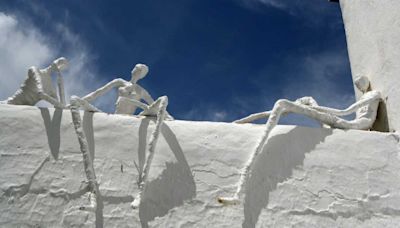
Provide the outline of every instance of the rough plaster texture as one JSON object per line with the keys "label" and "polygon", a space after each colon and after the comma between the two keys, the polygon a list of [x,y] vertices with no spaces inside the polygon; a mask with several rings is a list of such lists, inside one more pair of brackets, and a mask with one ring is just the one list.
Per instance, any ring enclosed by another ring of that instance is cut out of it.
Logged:
{"label": "rough plaster texture", "polygon": [[[382,104],[376,128],[380,130],[387,130],[387,122],[391,130],[400,130],[400,82],[399,78],[400,72],[400,66],[399,62],[400,56],[400,1],[396,0],[341,0],[340,3],[345,27],[353,79],[361,75],[367,76],[371,82],[372,89],[380,91],[385,99],[386,107]],[[387,109],[388,119],[385,118],[385,109]],[[357,98],[361,96],[356,92]]]}
{"label": "rough plaster texture", "polygon": [[82,113],[82,124],[89,143],[89,149],[94,158],[94,166],[101,194],[98,203],[102,205],[101,216],[87,211],[80,211],[75,208],[88,203],[89,195],[84,188],[85,175],[81,154],[69,111],[23,106],[0,105],[0,227],[94,227],[96,222],[105,227],[186,227],[379,227],[397,227],[400,222],[400,152],[397,134],[351,130],[347,131],[277,125],[257,161],[245,192],[244,205],[226,207],[219,205],[216,196],[233,194],[240,172],[264,128],[263,125],[180,121],[165,121],[158,142],[147,187],[138,210],[134,210],[129,206],[138,190],[136,182],[138,174],[134,161],[143,169],[147,143],[154,126],[154,120],[129,116],[109,115],[102,113]]}

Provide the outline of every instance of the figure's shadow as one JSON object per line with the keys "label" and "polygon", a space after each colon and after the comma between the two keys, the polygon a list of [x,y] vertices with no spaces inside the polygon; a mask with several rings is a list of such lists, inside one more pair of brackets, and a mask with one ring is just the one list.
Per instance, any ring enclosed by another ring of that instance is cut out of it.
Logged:
{"label": "figure's shadow", "polygon": [[63,111],[62,109],[56,108],[53,113],[53,118],[50,117],[49,109],[47,108],[40,108],[41,113],[45,127],[49,146],[52,157],[56,160],[58,160],[60,149],[60,142],[61,144],[60,135],[60,130]]}
{"label": "figure's shadow", "polygon": [[[40,108],[41,113],[42,117],[45,127],[49,146],[52,157],[56,160],[58,160],[60,151],[61,139],[61,124],[63,112],[63,109],[55,108],[51,119],[50,113],[48,108]],[[95,155],[94,130],[93,132],[93,112],[89,112],[85,111],[82,122],[84,132],[86,137],[90,152],[91,158],[93,159]]]}
{"label": "figure's shadow", "polygon": [[332,130],[328,129],[323,129],[322,131],[308,132],[306,137],[301,137],[304,133],[304,129],[297,127],[287,133],[279,135],[272,136],[264,147],[262,152],[257,158],[251,173],[252,173],[246,185],[244,204],[244,219],[242,227],[248,228],[255,227],[262,209],[268,205],[269,199],[269,193],[277,188],[277,184],[282,182],[291,177],[293,170],[298,166],[303,165],[305,154],[313,150],[319,143],[324,141],[325,137],[332,134]]}
{"label": "figure's shadow", "polygon": [[[158,178],[147,183],[139,209],[139,215],[142,227],[148,227],[148,222],[151,221],[156,217],[163,216],[171,209],[183,204],[185,200],[188,200],[194,198],[196,194],[196,188],[194,179],[191,171],[182,149],[175,135],[165,122],[164,122],[161,129],[161,134],[169,146],[177,162],[170,162],[166,163],[166,167]],[[139,128],[139,149],[138,153],[139,161],[139,167],[140,173],[143,169],[145,160],[147,131],[149,124],[149,119],[143,119]],[[161,152],[156,149],[156,153]]]}

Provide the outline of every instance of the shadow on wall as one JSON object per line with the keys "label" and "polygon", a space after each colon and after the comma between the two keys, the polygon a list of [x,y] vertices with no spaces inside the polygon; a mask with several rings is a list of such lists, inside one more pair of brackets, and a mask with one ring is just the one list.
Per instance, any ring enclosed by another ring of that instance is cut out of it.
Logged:
{"label": "shadow on wall", "polygon": [[375,121],[373,125],[371,130],[382,132],[388,132],[390,131],[389,127],[389,123],[387,113],[386,103],[382,101],[379,104],[378,109],[377,116]]}
{"label": "shadow on wall", "polygon": [[282,182],[291,177],[294,168],[303,164],[305,158],[305,154],[311,151],[328,136],[332,134],[332,130],[328,129],[324,129],[321,131],[317,131],[307,132],[306,136],[303,129],[297,127],[287,133],[273,136],[267,141],[262,152],[257,158],[246,186],[244,208],[244,221],[242,226],[246,228],[255,227],[262,209],[268,205],[270,192],[276,189],[278,183]]}
{"label": "shadow on wall", "polygon": [[[188,200],[194,198],[196,194],[196,188],[194,179],[191,171],[182,149],[175,135],[165,122],[162,126],[161,133],[174,155],[177,161],[176,163],[171,162],[166,164],[166,168],[158,178],[147,183],[146,189],[143,195],[142,201],[139,207],[139,215],[142,227],[148,227],[148,222],[153,220],[156,217],[165,215],[171,209],[183,204],[185,200]],[[149,119],[143,119],[139,128],[139,170],[142,171],[144,164],[146,148],[146,141],[147,129],[149,125]],[[157,150],[156,153],[160,153]]]}
{"label": "shadow on wall", "polygon": [[[48,108],[40,108],[41,113],[45,127],[49,146],[52,157],[56,160],[58,160],[59,156],[61,140],[61,125],[63,110],[58,108],[54,109],[52,118],[50,117],[50,113]],[[91,158],[94,159],[95,153],[94,133],[93,128],[93,114],[95,113],[85,111],[84,114],[82,123],[84,132],[87,140],[90,152]]]}
{"label": "shadow on wall", "polygon": [[60,146],[60,130],[63,111],[62,109],[56,108],[53,113],[53,118],[50,117],[49,109],[47,108],[40,108],[41,113],[45,127],[51,154],[54,159],[58,161]]}

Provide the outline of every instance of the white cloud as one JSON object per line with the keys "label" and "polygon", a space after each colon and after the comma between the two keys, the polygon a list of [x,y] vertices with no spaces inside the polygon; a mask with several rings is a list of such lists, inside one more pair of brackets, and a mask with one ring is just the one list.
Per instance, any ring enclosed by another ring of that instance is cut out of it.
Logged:
{"label": "white cloud", "polygon": [[336,12],[340,9],[338,9],[338,4],[332,3],[327,0],[235,0],[246,7],[255,10],[259,10],[261,5],[274,8],[282,11],[301,19],[297,23],[307,26],[325,26],[328,24],[322,21],[329,18],[329,26],[341,26],[342,21],[340,15]]}
{"label": "white cloud", "polygon": [[234,113],[230,111],[229,112],[222,108],[216,108],[212,105],[211,105],[204,103],[202,104],[198,104],[198,105],[182,115],[182,119],[186,120],[207,121],[211,121],[222,122],[234,120],[231,118],[234,117],[236,113]]}
{"label": "white cloud", "polygon": [[41,66],[50,61],[53,56],[51,49],[45,44],[45,40],[35,29],[21,29],[16,18],[12,16],[10,16],[0,13],[0,90],[0,99],[4,99],[13,94],[26,76],[28,68],[33,65]]}
{"label": "white cloud", "polygon": [[[34,25],[21,23],[15,16],[5,14],[0,12],[0,100],[4,100],[15,92],[26,77],[27,71],[30,66],[36,66],[40,68],[46,67],[55,59],[61,56],[66,57],[70,63],[68,69],[63,72],[64,77],[67,100],[70,95],[76,95],[81,96],[90,92],[102,85],[105,82],[97,75],[95,67],[91,64],[92,58],[90,53],[78,35],[71,32],[69,28],[62,24],[56,24],[55,27],[56,34],[54,36],[42,34]],[[96,104],[110,112],[115,100],[112,93],[102,98]],[[70,51],[59,50],[61,46],[68,47],[63,49]]]}
{"label": "white cloud", "polygon": [[[293,56],[288,60],[287,64],[293,67],[294,71],[288,73],[288,78],[294,79],[287,83],[283,91],[285,97],[289,97],[312,96],[316,98],[318,102],[322,105],[340,108],[344,108],[354,102],[354,95],[352,91],[343,91],[343,85],[346,84],[351,85],[352,81],[350,74],[347,70],[349,68],[346,55],[348,53],[334,49],[329,51],[301,56]],[[302,80],[297,80],[295,79],[297,75]]]}
{"label": "white cloud", "polygon": [[298,14],[310,12],[317,13],[325,13],[328,11],[329,7],[332,7],[332,3],[329,3],[328,0],[241,0],[248,3],[246,4],[252,4],[259,3],[272,7],[287,11],[288,12],[292,14]]}

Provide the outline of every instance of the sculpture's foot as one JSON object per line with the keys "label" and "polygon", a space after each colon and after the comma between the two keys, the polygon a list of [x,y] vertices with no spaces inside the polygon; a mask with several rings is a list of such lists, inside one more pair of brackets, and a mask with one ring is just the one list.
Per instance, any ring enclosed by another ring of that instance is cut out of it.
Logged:
{"label": "sculpture's foot", "polygon": [[233,123],[240,124],[249,123],[244,121],[244,120],[237,120],[233,121]]}
{"label": "sculpture's foot", "polygon": [[97,201],[96,194],[94,193],[90,193],[89,195],[89,199],[90,205],[80,206],[79,209],[80,210],[92,212],[96,212],[97,208]]}
{"label": "sculpture's foot", "polygon": [[80,205],[79,210],[85,211],[94,212],[96,211],[96,208],[93,206],[91,205],[87,205],[85,206],[81,206]]}
{"label": "sculpture's foot", "polygon": [[135,209],[139,208],[141,202],[141,198],[140,195],[137,195],[132,203],[131,202],[131,206],[134,210]]}
{"label": "sculpture's foot", "polygon": [[237,197],[218,197],[217,200],[219,203],[225,205],[223,206],[235,205],[239,205],[240,203],[240,199]]}

